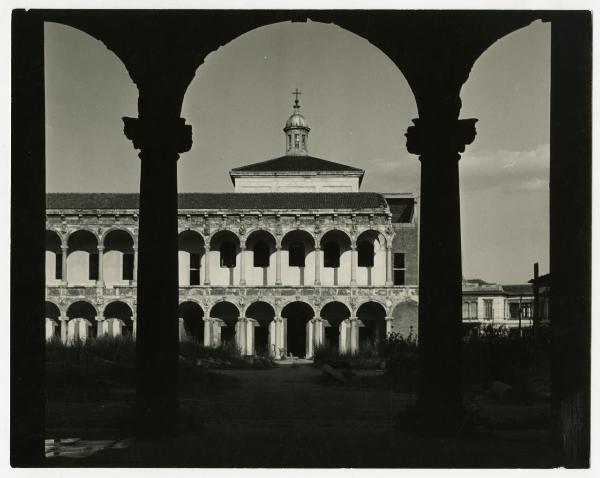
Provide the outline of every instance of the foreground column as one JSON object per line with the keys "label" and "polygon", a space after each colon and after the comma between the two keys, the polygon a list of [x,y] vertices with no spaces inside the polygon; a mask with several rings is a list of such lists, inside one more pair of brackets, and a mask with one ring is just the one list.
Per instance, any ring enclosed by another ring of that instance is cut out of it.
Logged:
{"label": "foreground column", "polygon": [[462,293],[459,178],[458,160],[466,145],[475,139],[475,120],[456,120],[449,113],[445,120],[438,118],[433,121],[413,120],[415,125],[407,129],[407,148],[410,153],[418,154],[421,165],[421,187],[419,275],[419,309],[418,313],[419,339],[419,396],[417,404],[417,417],[421,429],[444,433],[456,431],[462,425],[463,415],[460,362]]}
{"label": "foreground column", "polygon": [[136,349],[137,381],[135,405],[135,434],[149,436],[162,436],[175,431],[178,425],[177,370],[178,366],[178,286],[177,161],[181,152],[188,151],[191,146],[191,128],[182,118],[157,114],[165,105],[156,108],[144,102],[140,92],[140,118],[124,118],[124,130],[126,137],[132,140],[135,148],[140,150],[141,170],[139,209],[137,313]]}

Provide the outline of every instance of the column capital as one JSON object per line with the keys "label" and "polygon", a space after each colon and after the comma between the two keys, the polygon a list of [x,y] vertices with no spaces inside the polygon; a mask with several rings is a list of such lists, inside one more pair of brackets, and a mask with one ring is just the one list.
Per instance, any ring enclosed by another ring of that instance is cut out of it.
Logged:
{"label": "column capital", "polygon": [[141,118],[123,117],[124,127],[124,133],[127,138],[132,141],[135,149],[155,149],[177,153],[182,153],[190,150],[192,145],[192,126],[185,124],[185,118]]}
{"label": "column capital", "polygon": [[103,245],[99,245],[98,244],[97,249],[99,252],[103,252],[105,248]]}
{"label": "column capital", "polygon": [[408,127],[406,134],[405,132],[407,149],[410,154],[423,155],[434,153],[461,153],[465,151],[466,145],[470,144],[474,141],[476,134],[475,123],[479,120],[475,119],[463,119],[440,121],[435,121],[419,119],[413,119],[414,126]]}
{"label": "column capital", "polygon": [[63,251],[67,251],[68,249],[68,245],[61,245],[61,250]]}

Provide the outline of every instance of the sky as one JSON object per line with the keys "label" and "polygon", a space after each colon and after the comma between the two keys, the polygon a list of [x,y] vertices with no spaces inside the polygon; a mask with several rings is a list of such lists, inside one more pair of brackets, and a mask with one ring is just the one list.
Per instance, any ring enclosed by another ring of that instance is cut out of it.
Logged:
{"label": "sky", "polygon": [[[259,28],[241,36],[207,56],[186,93],[182,115],[193,128],[193,147],[177,162],[180,192],[232,192],[228,171],[232,168],[281,156],[285,151],[283,127],[292,110],[294,88],[300,88],[302,110],[311,128],[309,154],[366,170],[362,191],[419,193],[419,160],[406,151],[404,132],[417,115],[415,100],[403,75],[387,56],[365,40],[332,24],[286,22]],[[463,277],[505,283],[521,283],[531,279],[534,262],[540,262],[540,273],[548,272],[549,240],[549,148],[550,26],[539,21],[498,41],[479,58],[461,92],[463,118],[477,118],[477,137],[460,159]],[[140,159],[122,132],[122,116],[137,116],[137,90],[119,59],[98,41],[70,27],[47,22],[45,30],[47,191],[52,192],[138,192]]]}

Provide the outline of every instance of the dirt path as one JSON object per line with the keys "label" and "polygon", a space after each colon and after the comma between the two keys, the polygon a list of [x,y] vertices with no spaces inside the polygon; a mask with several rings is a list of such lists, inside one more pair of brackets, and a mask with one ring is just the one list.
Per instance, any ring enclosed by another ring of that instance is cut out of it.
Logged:
{"label": "dirt path", "polygon": [[198,426],[171,441],[159,443],[137,443],[126,449],[106,449],[84,460],[53,459],[50,465],[63,466],[179,466],[223,467],[421,467],[425,466],[464,467],[506,467],[549,466],[551,459],[546,434],[538,432],[524,431],[510,434],[490,433],[486,435],[451,439],[418,438],[396,430],[392,425],[393,416],[415,398],[408,395],[381,390],[367,390],[339,384],[309,365],[281,366],[271,370],[235,371],[220,371],[228,383],[220,392],[186,397],[181,400],[182,416],[192,418]]}

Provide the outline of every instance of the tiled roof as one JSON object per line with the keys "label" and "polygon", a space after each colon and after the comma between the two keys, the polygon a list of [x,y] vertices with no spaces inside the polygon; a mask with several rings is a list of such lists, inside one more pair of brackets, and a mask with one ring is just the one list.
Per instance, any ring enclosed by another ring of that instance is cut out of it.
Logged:
{"label": "tiled roof", "polygon": [[[290,209],[294,210],[311,209],[387,209],[387,203],[381,194],[368,192],[344,193],[320,193],[179,193],[179,208],[208,210],[213,209],[250,209],[254,210],[269,209]],[[46,209],[138,209],[138,194],[126,193],[48,193],[46,199]]]}
{"label": "tiled roof", "polygon": [[533,295],[533,289],[532,285],[528,284],[515,284],[513,285],[502,285],[503,290],[510,296],[522,296]]}
{"label": "tiled roof", "polygon": [[232,172],[293,172],[297,171],[302,172],[348,172],[348,171],[365,173],[362,169],[326,160],[311,156],[293,155],[288,155],[273,159],[244,166],[232,169]]}

